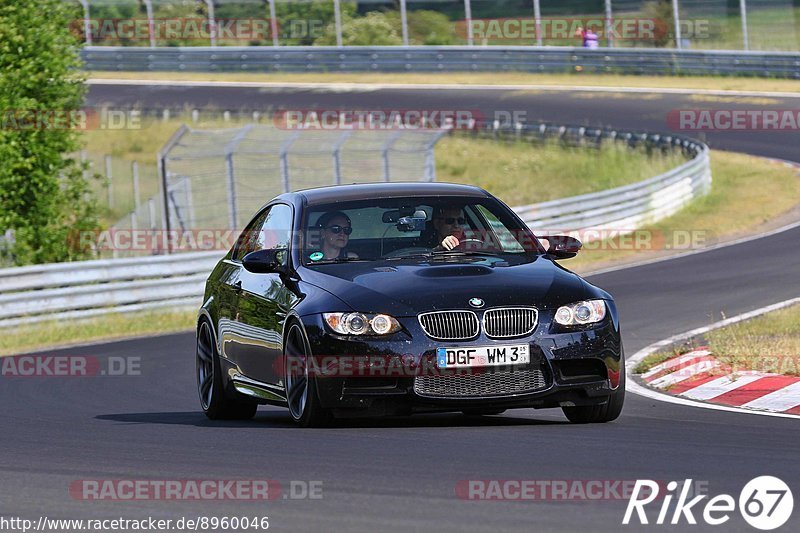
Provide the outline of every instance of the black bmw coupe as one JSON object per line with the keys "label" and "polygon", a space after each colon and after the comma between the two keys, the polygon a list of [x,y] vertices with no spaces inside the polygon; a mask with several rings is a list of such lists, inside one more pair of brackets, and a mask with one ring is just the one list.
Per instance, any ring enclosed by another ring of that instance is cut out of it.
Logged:
{"label": "black bmw coupe", "polygon": [[324,187],[279,195],[258,212],[208,278],[197,324],[197,382],[202,409],[210,419],[251,419],[260,403],[284,406],[300,426],[320,426],[342,417],[457,411],[470,415],[496,415],[508,409],[560,407],[572,423],[607,422],[620,416],[625,394],[624,358],[617,311],[611,296],[555,262],[576,255],[582,244],[568,236],[547,236],[547,249],[510,208],[481,188],[443,183],[384,183]]}

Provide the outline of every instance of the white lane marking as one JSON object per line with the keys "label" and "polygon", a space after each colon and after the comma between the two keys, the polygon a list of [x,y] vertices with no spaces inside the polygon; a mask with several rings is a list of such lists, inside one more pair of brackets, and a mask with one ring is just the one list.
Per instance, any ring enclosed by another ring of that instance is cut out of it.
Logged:
{"label": "white lane marking", "polygon": [[742,406],[753,409],[761,409],[773,411],[784,411],[800,405],[800,381],[792,384],[749,402]]}
{"label": "white lane marking", "polygon": [[561,92],[600,92],[680,94],[693,95],[698,94],[720,96],[761,96],[783,98],[800,98],[800,92],[771,91],[750,91],[654,87],[577,86],[569,85],[525,84],[505,84],[501,85],[485,84],[468,84],[376,83],[338,82],[269,82],[247,81],[135,79],[90,78],[85,81],[90,85],[142,85],[198,87],[236,87],[310,89],[324,89],[338,91],[350,91],[354,92],[390,89],[417,90],[476,90],[480,91],[493,90],[509,91],[534,90]]}
{"label": "white lane marking", "polygon": [[648,372],[644,373],[641,377],[646,380],[650,377],[656,375],[662,371],[669,370],[677,366],[692,364],[691,362],[711,354],[706,350],[696,350],[658,364],[652,367]]}
{"label": "white lane marking", "polygon": [[676,384],[682,382],[699,374],[710,371],[720,366],[719,362],[715,360],[706,360],[686,366],[675,372],[667,374],[650,382],[649,385],[656,388],[665,388]]}
{"label": "white lane marking", "polygon": [[756,374],[744,375],[739,374],[734,380],[731,375],[725,376],[698,386],[682,393],[681,395],[690,398],[697,400],[709,400],[753,382],[766,377],[761,374]]}
{"label": "white lane marking", "polygon": [[[694,329],[668,338],[650,345],[638,351],[626,361],[626,371],[629,376],[633,376],[635,367],[647,356],[665,347],[692,337],[703,334],[709,331],[791,306],[800,302],[800,296],[732,317],[704,327]],[[633,379],[629,379],[626,383],[626,390],[637,395],[664,402],[693,407],[744,414],[800,419],[800,415],[766,411],[706,403],[686,398],[675,396],[643,386]]]}

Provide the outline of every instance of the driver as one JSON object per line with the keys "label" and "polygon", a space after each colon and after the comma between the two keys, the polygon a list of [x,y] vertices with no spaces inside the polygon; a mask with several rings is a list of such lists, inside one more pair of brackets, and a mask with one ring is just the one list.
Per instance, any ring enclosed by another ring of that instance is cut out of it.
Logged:
{"label": "driver", "polygon": [[464,238],[464,228],[466,221],[463,209],[458,207],[445,207],[436,207],[433,216],[433,227],[436,233],[438,245],[434,249],[434,251],[445,250],[451,250],[457,247],[462,242],[459,240]]}

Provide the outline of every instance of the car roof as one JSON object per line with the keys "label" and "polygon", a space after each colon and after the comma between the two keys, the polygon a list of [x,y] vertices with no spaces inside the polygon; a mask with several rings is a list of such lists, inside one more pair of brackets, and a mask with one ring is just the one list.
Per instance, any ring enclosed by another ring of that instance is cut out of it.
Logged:
{"label": "car roof", "polygon": [[489,193],[478,187],[460,184],[433,182],[394,182],[390,183],[368,183],[320,187],[301,190],[289,194],[303,197],[307,205],[316,205],[334,202],[376,198],[450,196],[457,196],[483,198],[490,197]]}

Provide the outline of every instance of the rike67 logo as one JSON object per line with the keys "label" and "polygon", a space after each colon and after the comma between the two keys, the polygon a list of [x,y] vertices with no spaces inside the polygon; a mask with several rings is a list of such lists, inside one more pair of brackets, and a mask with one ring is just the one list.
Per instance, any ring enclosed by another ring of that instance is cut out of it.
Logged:
{"label": "rike67 logo", "polygon": [[704,502],[708,495],[691,495],[692,479],[686,479],[681,486],[677,481],[672,481],[667,484],[665,493],[659,493],[663,485],[651,480],[637,480],[627,506],[622,523],[626,525],[637,522],[643,525],[651,524],[652,512],[650,518],[644,508],[658,499],[661,505],[654,523],[658,525],[698,524],[696,513],[707,525],[722,525],[729,521],[737,507],[743,518],[749,525],[760,530],[773,530],[785,524],[791,516],[793,509],[793,495],[787,484],[777,477],[769,476],[760,476],[749,481],[744,487],[738,497],[738,503],[732,495],[722,494],[712,497]]}

